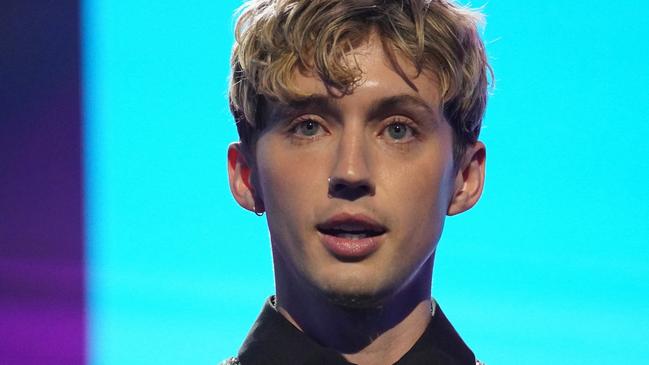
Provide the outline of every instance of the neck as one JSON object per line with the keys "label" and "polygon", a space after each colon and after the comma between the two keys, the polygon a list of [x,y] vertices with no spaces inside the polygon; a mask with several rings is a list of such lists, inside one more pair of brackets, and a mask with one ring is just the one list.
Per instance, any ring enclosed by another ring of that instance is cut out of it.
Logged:
{"label": "neck", "polygon": [[431,257],[409,283],[395,294],[375,305],[361,308],[350,308],[334,303],[321,293],[309,287],[283,272],[276,261],[276,300],[278,311],[295,326],[317,342],[340,353],[349,361],[360,365],[392,364],[400,359],[415,343],[423,333],[431,318],[431,301],[430,297],[433,257]]}

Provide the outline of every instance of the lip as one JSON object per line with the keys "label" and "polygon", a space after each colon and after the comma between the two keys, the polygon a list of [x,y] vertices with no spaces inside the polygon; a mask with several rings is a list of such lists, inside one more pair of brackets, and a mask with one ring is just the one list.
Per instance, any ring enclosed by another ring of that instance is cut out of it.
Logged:
{"label": "lip", "polygon": [[[357,261],[366,257],[377,251],[388,229],[377,221],[363,214],[340,213],[333,216],[328,219],[323,223],[316,226],[322,243],[329,252],[341,260]],[[371,236],[355,239],[353,238],[336,236],[320,231],[324,229],[340,225],[358,225],[366,227],[370,229],[383,232],[375,236]]]}

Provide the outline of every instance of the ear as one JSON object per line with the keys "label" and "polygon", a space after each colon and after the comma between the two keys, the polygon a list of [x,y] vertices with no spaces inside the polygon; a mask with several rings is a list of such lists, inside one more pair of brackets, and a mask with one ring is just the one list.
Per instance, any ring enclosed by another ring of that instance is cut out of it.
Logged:
{"label": "ear", "polygon": [[461,165],[458,169],[455,179],[454,192],[449,204],[447,212],[449,216],[461,213],[469,209],[475,205],[481,196],[483,189],[485,177],[486,149],[482,142],[478,141],[467,148],[463,157],[460,161]]}
{"label": "ear", "polygon": [[237,142],[229,145],[227,154],[229,183],[231,192],[238,204],[247,210],[260,213],[264,211],[263,205],[262,201],[258,201],[254,186],[252,182],[252,173],[253,169],[252,164],[248,162],[244,153],[243,154],[241,143]]}

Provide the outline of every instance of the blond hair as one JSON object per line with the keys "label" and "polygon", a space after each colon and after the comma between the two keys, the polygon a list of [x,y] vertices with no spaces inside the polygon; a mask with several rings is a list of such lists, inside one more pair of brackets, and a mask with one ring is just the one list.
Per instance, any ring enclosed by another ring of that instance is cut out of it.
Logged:
{"label": "blond hair", "polygon": [[291,81],[294,70],[310,71],[317,75],[329,89],[334,89],[343,94],[350,94],[362,75],[357,64],[350,64],[344,56],[369,37],[370,30],[376,30],[393,67],[401,77],[412,85],[395,60],[395,51],[414,64],[418,71],[427,70],[437,76],[442,97],[443,114],[452,126],[454,133],[454,157],[459,159],[467,145],[477,141],[487,100],[488,76],[492,73],[477,28],[483,21],[482,13],[461,6],[450,0],[251,0],[242,6],[235,30],[235,41],[231,60],[232,72],[229,92],[230,104],[244,148],[253,148],[258,134],[264,127],[265,121],[260,116],[260,110],[265,99],[287,102],[303,96]]}

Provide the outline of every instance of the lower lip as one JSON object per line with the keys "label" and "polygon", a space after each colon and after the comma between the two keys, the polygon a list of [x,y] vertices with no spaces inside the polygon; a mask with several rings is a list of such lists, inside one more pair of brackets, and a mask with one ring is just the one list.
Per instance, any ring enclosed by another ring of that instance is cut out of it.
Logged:
{"label": "lower lip", "polygon": [[360,259],[370,255],[377,250],[383,235],[358,239],[339,237],[320,233],[321,240],[326,248],[334,255],[341,258],[350,259]]}

